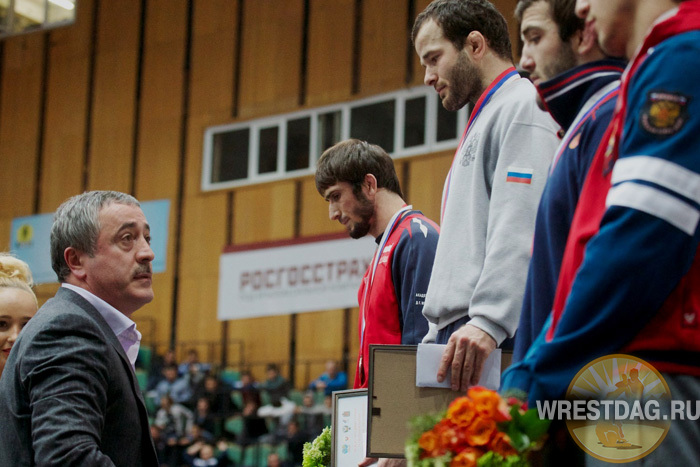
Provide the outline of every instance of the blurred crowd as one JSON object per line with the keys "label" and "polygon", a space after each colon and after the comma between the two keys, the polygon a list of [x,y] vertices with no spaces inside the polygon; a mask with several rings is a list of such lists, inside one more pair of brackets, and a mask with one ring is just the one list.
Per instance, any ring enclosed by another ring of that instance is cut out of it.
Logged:
{"label": "blurred crowd", "polygon": [[337,362],[328,360],[324,372],[303,390],[297,389],[282,375],[278,366],[273,363],[266,365],[265,380],[258,382],[250,371],[244,370],[217,371],[212,365],[200,361],[197,350],[189,349],[183,362],[177,362],[175,352],[170,350],[161,356],[155,356],[147,363],[137,360],[137,373],[142,376],[141,383],[151,422],[151,434],[155,443],[161,467],[200,466],[272,466],[294,467],[302,465],[302,452],[304,443],[311,441],[327,426],[331,425],[332,391],[347,389],[347,374],[339,370]]}

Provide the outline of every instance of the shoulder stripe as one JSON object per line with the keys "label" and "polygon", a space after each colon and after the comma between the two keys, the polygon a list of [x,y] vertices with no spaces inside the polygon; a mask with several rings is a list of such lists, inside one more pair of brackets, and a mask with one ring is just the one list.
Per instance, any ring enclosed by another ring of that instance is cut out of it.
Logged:
{"label": "shoulder stripe", "polygon": [[700,205],[700,175],[673,162],[654,157],[641,155],[619,159],[615,164],[613,171],[611,183],[614,185],[623,182],[634,180],[642,180],[656,184],[687,198]]}
{"label": "shoulder stripe", "polygon": [[630,208],[644,212],[667,222],[689,235],[694,235],[700,216],[700,211],[693,206],[661,190],[650,186],[634,183],[625,183],[611,188],[607,196],[606,207],[617,206]]}

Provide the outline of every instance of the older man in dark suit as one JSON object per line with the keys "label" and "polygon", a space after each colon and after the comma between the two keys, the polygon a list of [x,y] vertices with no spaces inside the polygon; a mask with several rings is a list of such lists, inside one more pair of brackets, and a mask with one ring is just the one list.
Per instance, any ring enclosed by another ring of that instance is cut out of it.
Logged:
{"label": "older man in dark suit", "polygon": [[51,233],[52,264],[61,284],[56,296],[47,302],[24,329],[11,352],[0,385],[0,465],[123,466],[157,466],[156,454],[150,435],[146,410],[133,370],[141,336],[130,318],[132,313],[153,299],[151,268],[150,228],[137,200],[131,196],[116,192],[94,191],[76,196],[63,203],[57,211]]}

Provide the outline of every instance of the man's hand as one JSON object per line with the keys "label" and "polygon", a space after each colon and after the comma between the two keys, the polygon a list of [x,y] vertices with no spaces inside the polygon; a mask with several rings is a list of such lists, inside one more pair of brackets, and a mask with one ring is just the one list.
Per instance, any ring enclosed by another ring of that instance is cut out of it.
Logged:
{"label": "man's hand", "polygon": [[446,377],[448,368],[451,368],[451,382],[452,390],[466,391],[469,386],[477,384],[480,378],[486,358],[496,347],[496,341],[486,332],[470,324],[465,324],[453,333],[449,339],[441,360],[437,375],[438,382],[442,382]]}

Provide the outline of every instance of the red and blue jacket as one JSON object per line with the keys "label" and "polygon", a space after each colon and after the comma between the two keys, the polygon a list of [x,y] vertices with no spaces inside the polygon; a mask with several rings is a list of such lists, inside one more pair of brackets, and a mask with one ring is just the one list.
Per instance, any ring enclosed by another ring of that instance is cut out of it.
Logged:
{"label": "red and blue jacket", "polygon": [[562,265],[553,311],[541,333],[522,361],[510,367],[503,376],[502,390],[517,388],[526,391],[531,404],[538,400],[561,398],[577,372],[597,357],[620,352],[630,353],[646,360],[662,372],[700,375],[700,257],[698,253],[700,236],[700,90],[700,0],[682,2],[677,11],[656,23],[623,76],[621,97],[607,137],[597,152],[581,194]]}
{"label": "red and blue jacket", "polygon": [[[406,211],[389,234],[378,261],[373,281],[371,279],[371,265],[364,276],[358,294],[358,298],[361,315],[359,321],[360,348],[357,365],[354,388],[367,388],[369,370],[369,344],[393,344],[414,345],[420,343],[428,330],[428,323],[422,313],[424,300],[431,274],[435,252],[439,235],[439,227],[419,211]],[[366,313],[363,326],[363,309]],[[379,236],[377,243],[383,238]]]}

